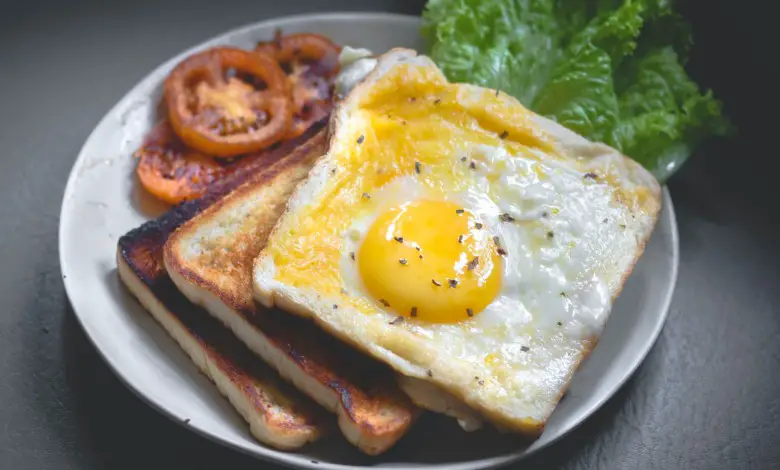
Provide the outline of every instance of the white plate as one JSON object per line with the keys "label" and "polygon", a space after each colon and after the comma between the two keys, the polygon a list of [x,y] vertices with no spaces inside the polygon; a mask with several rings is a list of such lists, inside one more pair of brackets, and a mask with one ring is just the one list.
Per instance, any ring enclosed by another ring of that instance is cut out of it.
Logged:
{"label": "white plate", "polygon": [[60,241],[61,266],[66,289],[80,322],[98,350],[128,387],[178,423],[190,419],[188,427],[218,442],[262,458],[293,466],[317,468],[345,468],[353,466],[442,466],[465,469],[482,468],[510,462],[545,447],[573,429],[615,393],[643,360],[663,327],[676,278],[678,258],[677,230],[670,195],[664,190],[664,209],[650,243],[616,304],[599,346],[577,373],[567,395],[552,416],[542,437],[528,446],[519,442],[517,438],[484,431],[469,435],[459,430],[452,420],[427,414],[395,448],[379,459],[361,456],[336,435],[294,453],[284,453],[262,446],[251,437],[244,422],[206,378],[200,375],[177,345],[121,286],[116,273],[115,252],[118,237],[160,213],[162,208],[136,188],[131,155],[153,123],[164,77],[181,58],[199,49],[219,44],[251,48],[259,40],[269,39],[278,26],[286,32],[318,32],[342,44],[357,45],[379,52],[398,45],[424,50],[417,17],[382,14],[331,14],[293,17],[269,21],[235,30],[206,42],[164,63],[133,88],[102,120],[86,142],[70,174],[61,212]]}

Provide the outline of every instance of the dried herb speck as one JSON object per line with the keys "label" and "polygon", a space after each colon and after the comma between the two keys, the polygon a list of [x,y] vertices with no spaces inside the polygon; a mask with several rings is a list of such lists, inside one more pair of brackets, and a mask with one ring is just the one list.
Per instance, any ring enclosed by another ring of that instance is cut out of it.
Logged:
{"label": "dried herb speck", "polygon": [[467,268],[469,271],[473,270],[478,266],[479,262],[479,258],[480,257],[476,256],[467,264]]}
{"label": "dried herb speck", "polygon": [[478,383],[481,387],[482,386],[484,385],[484,381],[483,380],[479,380]]}
{"label": "dried herb speck", "polygon": [[350,257],[352,261],[355,261],[355,252],[350,252]]}
{"label": "dried herb speck", "polygon": [[550,239],[554,238],[554,232],[550,231],[549,230],[546,234],[546,236],[549,240]]}
{"label": "dried herb speck", "polygon": [[434,100],[434,104],[436,105],[440,104],[441,100],[442,99],[438,99],[438,98]]}
{"label": "dried herb speck", "polygon": [[508,222],[510,223],[515,221],[515,218],[511,215],[508,213],[502,213],[501,215],[500,213],[499,220],[502,222]]}
{"label": "dried herb speck", "polygon": [[462,214],[466,211],[463,209],[456,209],[456,214]]}
{"label": "dried herb speck", "polygon": [[473,161],[471,161],[469,165],[469,168],[473,170],[477,169],[476,168],[476,163]]}
{"label": "dried herb speck", "polygon": [[414,318],[415,317],[417,317],[417,313],[418,311],[417,307],[412,306],[410,312],[410,316]]}
{"label": "dried herb speck", "polygon": [[399,236],[398,237],[394,237],[394,240],[398,242],[399,243],[403,243],[404,240],[403,237]]}
{"label": "dried herb speck", "polygon": [[401,258],[400,260],[399,258],[399,263],[402,265],[407,265],[408,261],[406,258]]}
{"label": "dried herb speck", "polygon": [[433,286],[434,285],[438,287],[441,286],[441,283],[440,283],[434,279],[432,279]]}
{"label": "dried herb speck", "polygon": [[454,288],[457,287],[458,283],[459,282],[455,279],[449,279],[448,282],[450,288]]}
{"label": "dried herb speck", "polygon": [[467,159],[467,157],[463,156],[465,157],[461,157],[461,162],[465,162]]}
{"label": "dried herb speck", "polygon": [[466,311],[468,317],[473,317],[473,310],[471,308],[467,308]]}
{"label": "dried herb speck", "polygon": [[379,299],[379,302],[385,307],[390,307],[390,303],[384,299]]}
{"label": "dried herb speck", "polygon": [[475,224],[475,228],[477,229],[481,229],[483,228],[483,224],[479,222],[476,222]]}
{"label": "dried herb speck", "polygon": [[363,198],[367,200],[372,198],[371,197],[370,194],[369,194],[365,192],[362,195]]}
{"label": "dried herb speck", "polygon": [[500,139],[503,140],[507,138],[509,134],[508,131],[504,130],[499,136]]}
{"label": "dried herb speck", "polygon": [[463,243],[463,238],[465,237],[461,234],[462,235],[459,235],[458,239],[458,243]]}
{"label": "dried herb speck", "polygon": [[594,180],[598,178],[598,176],[596,173],[592,172],[589,172],[584,174],[584,178],[588,179],[592,179]]}
{"label": "dried herb speck", "polygon": [[430,379],[431,378],[433,377],[433,373],[432,370],[428,369],[427,371],[427,375]]}
{"label": "dried herb speck", "polygon": [[564,324],[560,321],[558,321],[557,324],[557,326],[561,326]]}
{"label": "dried herb speck", "polygon": [[357,140],[357,144],[359,145],[363,143],[365,138],[364,135],[360,135],[358,139]]}
{"label": "dried herb speck", "polygon": [[531,349],[527,346],[521,346],[521,348],[520,348],[522,352],[527,352]]}
{"label": "dried herb speck", "polygon": [[396,318],[389,322],[390,325],[396,325],[404,322],[404,318],[401,316],[396,317]]}
{"label": "dried herb speck", "polygon": [[333,308],[334,310],[339,308],[340,307],[336,304],[333,304]]}
{"label": "dried herb speck", "polygon": [[415,172],[418,174],[422,173],[421,172],[421,166],[420,162],[415,162]]}

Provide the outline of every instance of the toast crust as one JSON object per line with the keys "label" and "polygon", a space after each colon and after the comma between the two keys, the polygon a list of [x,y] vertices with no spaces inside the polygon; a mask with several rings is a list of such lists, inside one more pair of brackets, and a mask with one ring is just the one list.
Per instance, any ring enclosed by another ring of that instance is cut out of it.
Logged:
{"label": "toast crust", "polygon": [[250,426],[250,433],[261,442],[281,450],[294,450],[325,435],[329,427],[325,413],[314,403],[278,378],[277,374],[262,363],[226,329],[204,311],[192,305],[176,288],[163,265],[163,246],[171,232],[248,178],[284,156],[294,147],[310,136],[306,134],[302,139],[293,141],[263,155],[244,171],[220,182],[209,194],[200,199],[181,204],[155,220],[150,221],[120,237],[117,248],[117,269],[120,279],[132,294],[178,344],[203,374],[210,379]]}
{"label": "toast crust", "polygon": [[[320,300],[316,293],[283,285],[274,280],[274,265],[272,259],[262,253],[255,261],[255,279],[254,290],[256,300],[266,306],[276,306],[298,315],[311,318],[324,329],[335,336],[376,357],[389,363],[399,372],[408,376],[426,379],[425,369],[398,357],[386,349],[378,346],[369,346],[345,333],[338,326],[327,319],[327,299]],[[631,263],[622,274],[612,300],[618,296],[645,248],[659,215],[662,203],[660,186],[652,176],[636,162],[605,145],[591,142],[554,122],[538,115],[533,115],[533,122],[554,139],[559,150],[566,155],[583,157],[585,166],[599,167],[607,161],[625,171],[633,182],[645,186],[649,191],[649,202],[646,209],[647,229],[639,240]],[[447,378],[435,377],[433,381],[477,411],[499,428],[512,429],[530,437],[537,437],[542,433],[546,419],[519,419],[506,416],[496,408],[477,400],[470,399],[456,388],[448,387]],[[347,115],[351,96],[360,95],[376,80],[398,63],[411,62],[428,59],[417,56],[416,52],[406,49],[393,49],[379,58],[379,62],[374,70],[348,94],[334,113],[330,123],[331,135],[333,140]],[[276,232],[285,230],[284,221],[289,214],[306,205],[308,200],[315,196],[322,184],[330,162],[327,154],[315,165],[307,182],[299,186],[291,198],[286,211],[270,236],[273,240]],[[568,375],[563,378],[563,383],[553,407],[564,393],[575,371],[596,345],[598,338],[593,337],[582,341],[582,349]],[[418,397],[415,401],[419,405],[437,411],[437,405],[428,405]],[[424,356],[436,357],[434,351],[425,350]],[[455,376],[461,371],[452,371]],[[333,149],[332,140],[328,148]]]}
{"label": "toast crust", "polygon": [[164,264],[171,278],[182,293],[195,304],[201,305],[224,324],[255,353],[278,370],[280,374],[326,408],[337,414],[340,428],[350,442],[366,453],[374,455],[386,451],[405,433],[419,412],[396,385],[390,369],[361,355],[323,332],[313,324],[282,312],[259,309],[252,299],[252,267],[254,259],[265,245],[268,235],[285,207],[288,197],[326,148],[327,136],[324,129],[285,159],[253,178],[182,226],[167,240],[164,251]]}

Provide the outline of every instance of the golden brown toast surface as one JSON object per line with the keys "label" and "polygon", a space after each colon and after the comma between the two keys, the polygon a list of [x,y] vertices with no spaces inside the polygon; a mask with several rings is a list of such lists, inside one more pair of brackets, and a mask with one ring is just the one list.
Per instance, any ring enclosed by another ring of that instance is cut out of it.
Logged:
{"label": "golden brown toast surface", "polygon": [[119,238],[117,257],[119,275],[130,291],[179,344],[204,374],[215,383],[220,391],[249,423],[251,432],[260,441],[280,449],[294,449],[320,437],[327,425],[327,417],[319,407],[292,387],[279,379],[278,374],[263,363],[229,331],[207,313],[187,300],[173,283],[163,265],[163,247],[170,233],[240,184],[253,179],[276,161],[283,161],[298,144],[304,142],[322,128],[321,124],[309,133],[262,156],[243,171],[222,182],[203,198],[176,206],[158,219],[150,221]]}
{"label": "golden brown toast surface", "polygon": [[347,439],[366,453],[378,454],[392,446],[409,428],[418,412],[398,387],[389,368],[362,355],[331,337],[309,322],[277,310],[258,309],[252,299],[252,267],[255,258],[265,245],[268,235],[285,208],[288,197],[325,150],[327,135],[322,131],[284,160],[249,181],[180,227],[166,242],[164,260],[173,281],[190,300],[203,306],[226,325],[255,352],[311,397],[339,416],[339,423]]}

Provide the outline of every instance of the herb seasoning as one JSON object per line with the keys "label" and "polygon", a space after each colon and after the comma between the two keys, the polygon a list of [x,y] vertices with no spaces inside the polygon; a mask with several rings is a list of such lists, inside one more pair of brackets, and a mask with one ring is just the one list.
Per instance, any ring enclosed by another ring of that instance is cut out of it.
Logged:
{"label": "herb seasoning", "polygon": [[420,162],[415,162],[415,172],[418,174],[422,173],[421,172],[421,166]]}
{"label": "herb seasoning", "polygon": [[466,311],[468,317],[473,317],[473,310],[471,308],[467,308]]}
{"label": "herb seasoning", "polygon": [[467,265],[467,269],[470,271],[474,270],[478,265],[479,261],[479,257],[477,256],[476,255]]}
{"label": "herb seasoning", "polygon": [[441,283],[440,283],[434,279],[432,279],[433,286],[434,285],[438,287],[441,286]]}
{"label": "herb seasoning", "polygon": [[521,346],[521,348],[520,348],[522,352],[527,352],[531,349],[527,346]]}
{"label": "herb seasoning", "polygon": [[364,141],[364,135],[360,135],[358,139],[357,140],[357,144],[359,145],[363,143]]}
{"label": "herb seasoning", "polygon": [[454,288],[458,285],[458,281],[455,279],[449,279],[448,282],[450,288]]}
{"label": "herb seasoning", "polygon": [[503,140],[507,138],[509,134],[508,131],[504,130],[499,136],[500,139]]}
{"label": "herb seasoning", "polygon": [[508,222],[510,223],[515,221],[515,218],[511,215],[508,213],[502,213],[501,215],[500,213],[499,220],[502,222]]}
{"label": "herb seasoning", "polygon": [[398,324],[403,323],[404,319],[402,316],[399,316],[389,322],[390,325],[394,325]]}
{"label": "herb seasoning", "polygon": [[411,307],[410,316],[414,318],[415,317],[417,316],[417,307]]}
{"label": "herb seasoning", "polygon": [[379,299],[379,301],[384,307],[388,307],[390,306],[389,302],[384,299]]}
{"label": "herb seasoning", "polygon": [[399,258],[399,263],[402,265],[407,265],[408,261],[406,258],[401,258],[400,260]]}

